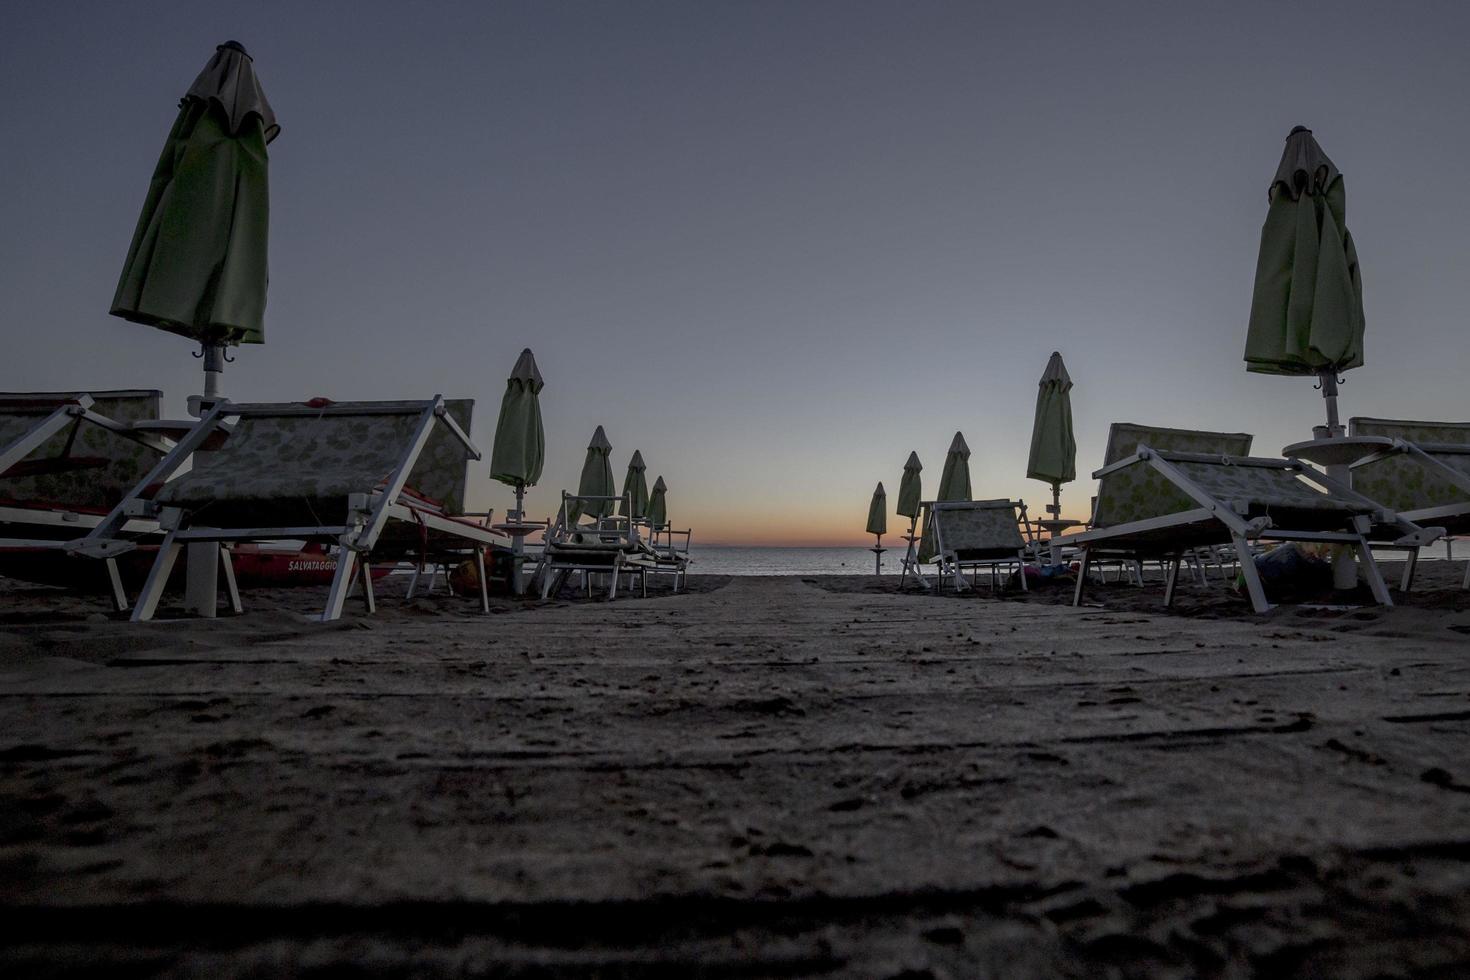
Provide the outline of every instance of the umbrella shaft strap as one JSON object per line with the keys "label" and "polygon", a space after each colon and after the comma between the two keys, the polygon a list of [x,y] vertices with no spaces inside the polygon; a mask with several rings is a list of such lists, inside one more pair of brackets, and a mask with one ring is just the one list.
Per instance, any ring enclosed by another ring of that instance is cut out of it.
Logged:
{"label": "umbrella shaft strap", "polygon": [[1325,404],[1329,437],[1335,437],[1342,434],[1337,401],[1338,389],[1336,370],[1319,371],[1319,382]]}

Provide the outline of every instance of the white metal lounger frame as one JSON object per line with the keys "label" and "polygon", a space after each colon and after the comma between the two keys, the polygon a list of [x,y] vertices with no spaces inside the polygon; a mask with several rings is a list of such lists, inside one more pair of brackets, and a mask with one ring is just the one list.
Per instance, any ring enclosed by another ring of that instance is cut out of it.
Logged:
{"label": "white metal lounger frame", "polygon": [[[1029,525],[1024,502],[1005,500],[930,502],[923,505],[930,508],[931,531],[935,536],[935,557],[938,564],[936,579],[937,590],[941,592],[946,576],[952,581],[957,592],[974,586],[965,577],[963,567],[990,566],[993,576],[999,565],[1015,562],[1019,570],[1022,590],[1029,591],[1025,574],[1028,552]],[[958,534],[952,532],[946,536],[942,514],[946,513],[1007,510],[1021,542],[1013,552],[1006,546],[990,546],[976,547],[965,544]],[[982,550],[994,553],[981,557],[960,558],[959,551]],[[915,571],[921,582],[924,578]]]}
{"label": "white metal lounger frame", "polygon": [[[1353,467],[1364,466],[1392,457],[1405,455],[1415,460],[1458,488],[1465,491],[1466,497],[1464,501],[1403,511],[1399,512],[1401,517],[1413,523],[1442,521],[1457,529],[1470,520],[1470,477],[1465,472],[1448,465],[1438,457],[1444,455],[1470,456],[1470,446],[1457,444],[1419,443],[1394,436],[1392,445],[1352,463]],[[1418,560],[1419,546],[1411,546],[1408,551],[1400,590],[1406,592],[1410,590]],[[1470,589],[1470,562],[1467,563],[1461,589]]]}
{"label": "white metal lounger frame", "polygon": [[[369,612],[375,609],[371,573],[364,560],[389,519],[420,520],[433,524],[437,530],[460,533],[461,525],[416,508],[400,499],[406,482],[435,425],[442,421],[466,448],[468,455],[477,460],[481,455],[456,421],[446,411],[442,394],[426,401],[315,406],[292,404],[218,402],[139,483],[133,492],[86,537],[70,544],[71,549],[83,554],[115,554],[132,548],[131,543],[115,537],[115,531],[132,514],[156,515],[166,534],[133,613],[134,622],[151,619],[181,548],[189,542],[221,542],[291,539],[334,539],[341,547],[322,622],[340,618],[347,593],[355,579],[360,579]],[[376,487],[348,494],[347,520],[342,524],[286,527],[192,527],[181,508],[164,507],[140,497],[143,488],[172,476],[227,418],[286,416],[398,415],[418,415],[418,422],[388,479]],[[226,581],[234,607],[239,611],[239,598],[232,571],[226,562]],[[482,605],[488,610],[481,553]]]}
{"label": "white metal lounger frame", "polygon": [[665,524],[650,527],[649,547],[652,553],[650,557],[652,564],[647,570],[647,574],[672,574],[674,578],[674,591],[678,592],[684,586],[690,561],[689,554],[692,537],[692,529],[676,530]]}
{"label": "white metal lounger frame", "polygon": [[[606,574],[611,576],[608,599],[615,599],[621,574],[638,574],[645,595],[648,563],[641,559],[649,555],[637,535],[634,522],[624,517],[600,518],[595,524],[579,526],[568,517],[572,511],[585,514],[584,504],[609,503],[630,505],[629,495],[594,496],[571,494],[563,491],[561,504],[555,520],[544,536],[543,552],[535,577],[540,583],[542,600],[559,590],[572,572],[580,572],[590,595],[592,574]],[[586,543],[573,540],[577,535],[596,539]]]}
{"label": "white metal lounger frame", "polygon": [[[12,443],[0,448],[0,477],[59,433],[72,426],[91,424],[166,455],[172,446],[170,441],[153,435],[136,431],[129,426],[92,410],[95,401],[90,394],[80,393],[60,399],[58,406]],[[27,508],[0,506],[0,522],[28,523],[38,525],[70,526],[78,530],[101,521],[95,515],[63,511],[43,511]],[[104,562],[111,600],[116,611],[126,611],[129,605],[114,556],[105,557]],[[60,539],[0,538],[0,548],[66,550],[67,541]],[[115,533],[146,534],[159,530],[156,521],[132,520],[119,525]]]}
{"label": "white metal lounger frame", "polygon": [[[1258,614],[1271,610],[1249,544],[1255,540],[1306,541],[1347,545],[1355,549],[1375,600],[1387,608],[1393,604],[1366,539],[1374,524],[1391,525],[1403,533],[1395,544],[1402,546],[1429,544],[1443,534],[1443,528],[1421,528],[1295,459],[1273,459],[1159,452],[1141,443],[1136,452],[1092,473],[1094,480],[1137,464],[1151,466],[1199,505],[1194,509],[1109,526],[1062,537],[1062,543],[1080,548],[1081,558],[1072,605],[1081,605],[1091,560],[1099,553],[1133,553],[1126,541],[1138,535],[1217,522],[1222,524],[1234,545],[1253,608]],[[1269,517],[1247,518],[1236,511],[1241,502],[1221,500],[1183,473],[1174,462],[1203,463],[1282,470],[1305,477],[1328,492],[1332,498],[1364,508],[1365,514],[1352,515],[1343,531],[1309,531],[1275,527]],[[1163,547],[1146,549],[1172,558],[1166,578],[1165,606],[1172,605],[1182,553],[1199,545],[1194,543],[1180,548]]]}

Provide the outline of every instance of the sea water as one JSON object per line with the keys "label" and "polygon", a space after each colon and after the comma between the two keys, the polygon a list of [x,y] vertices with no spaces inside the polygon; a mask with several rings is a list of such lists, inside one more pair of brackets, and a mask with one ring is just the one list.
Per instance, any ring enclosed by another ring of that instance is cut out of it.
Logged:
{"label": "sea water", "polygon": [[[691,574],[736,575],[857,575],[874,573],[874,554],[862,548],[698,546],[691,547]],[[883,572],[897,574],[902,551],[887,550],[884,555]]]}

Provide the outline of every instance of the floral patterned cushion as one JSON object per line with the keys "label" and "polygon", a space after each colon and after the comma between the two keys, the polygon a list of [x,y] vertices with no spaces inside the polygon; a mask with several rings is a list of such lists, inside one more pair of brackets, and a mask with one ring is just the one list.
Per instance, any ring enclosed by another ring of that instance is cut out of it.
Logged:
{"label": "floral patterned cushion", "polygon": [[[1093,527],[1105,527],[1195,509],[1196,503],[1149,465],[1139,463],[1103,477],[1100,481],[1093,523]],[[1225,456],[1247,456],[1253,436],[1246,434],[1174,429],[1115,422],[1111,427],[1104,462],[1109,465],[1135,453],[1140,443],[1164,452],[1186,452]]]}
{"label": "floral patterned cushion", "polygon": [[[79,509],[104,510],[111,508],[139,481],[159,458],[159,453],[141,444],[83,420],[64,428],[26,458],[28,462],[64,458],[89,461],[89,465],[68,472],[63,466],[53,472],[19,477],[0,477],[0,496],[9,500]],[[63,400],[73,398],[77,392],[57,393],[0,394],[0,400],[31,401],[32,406],[0,406],[0,445],[9,445],[51,414]],[[125,424],[159,418],[161,392],[153,390],[93,392],[92,412]]]}
{"label": "floral patterned cushion", "polygon": [[948,505],[935,508],[933,512],[936,537],[946,556],[977,557],[998,553],[1013,554],[1024,547],[1024,540],[1019,529],[1015,504],[1007,499],[975,502],[958,506]]}
{"label": "floral patterned cushion", "polygon": [[[169,482],[156,497],[161,503],[193,509],[217,502],[293,501],[342,501],[348,494],[371,492],[390,476],[409,449],[421,418],[420,413],[322,415],[247,415],[240,418],[222,448],[216,451],[195,454],[194,469]],[[438,421],[410,476],[409,486],[453,512],[462,507],[467,457],[466,448]],[[446,408],[468,432],[473,401],[446,402]],[[371,407],[374,403],[336,403],[335,407]],[[322,520],[337,520],[339,507]]]}
{"label": "floral patterned cushion", "polygon": [[[1408,454],[1395,454],[1373,462],[1352,468],[1352,482],[1354,489],[1386,507],[1402,513],[1433,507],[1470,502],[1470,492],[1434,468]],[[1401,439],[1424,446],[1443,445],[1470,446],[1470,423],[1442,423],[1364,418],[1353,418],[1350,422],[1350,433],[1355,436],[1379,436]],[[1470,455],[1455,453],[1435,453],[1426,449],[1441,462],[1465,474],[1470,482]]]}

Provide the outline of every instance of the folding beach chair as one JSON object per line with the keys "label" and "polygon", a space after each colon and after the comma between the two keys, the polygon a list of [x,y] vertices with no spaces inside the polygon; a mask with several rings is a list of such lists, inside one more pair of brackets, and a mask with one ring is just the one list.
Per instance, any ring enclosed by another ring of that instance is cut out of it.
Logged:
{"label": "folding beach chair", "polygon": [[585,589],[590,596],[593,575],[610,575],[608,598],[615,600],[620,577],[625,574],[636,575],[646,596],[646,574],[652,565],[650,549],[639,533],[638,524],[625,517],[610,516],[579,523],[577,516],[608,502],[627,502],[627,496],[594,496],[569,494],[563,490],[561,504],[556,517],[544,536],[542,556],[536,574],[543,599],[560,590],[572,573],[580,574]]}
{"label": "folding beach chair", "polygon": [[1235,548],[1254,610],[1261,613],[1270,609],[1253,559],[1253,541],[1309,541],[1354,547],[1375,600],[1386,606],[1393,605],[1366,540],[1376,526],[1396,530],[1396,545],[1427,544],[1443,531],[1418,527],[1300,461],[1251,457],[1228,452],[1249,446],[1249,435],[1152,428],[1119,422],[1110,431],[1108,456],[1113,460],[1092,475],[1100,481],[1094,529],[1063,537],[1063,543],[1079,548],[1081,559],[1073,605],[1081,604],[1091,562],[1103,558],[1167,560],[1165,606],[1172,605],[1181,560],[1195,549],[1229,543]]}
{"label": "folding beach chair", "polygon": [[934,560],[938,566],[936,585],[941,592],[947,578],[958,592],[973,586],[965,577],[965,569],[991,568],[993,589],[998,568],[1015,564],[1019,571],[1023,591],[1028,589],[1024,568],[1028,558],[1028,541],[1022,529],[1028,526],[1023,502],[1003,499],[977,501],[928,502],[921,505],[927,512],[925,525],[934,539]]}
{"label": "folding beach chair", "polygon": [[[83,566],[65,560],[65,543],[96,526],[172,444],[166,440],[134,428],[134,424],[158,419],[161,394],[154,389],[88,392],[0,394],[0,562],[0,568],[14,576],[65,582],[83,573]],[[119,611],[128,607],[116,561],[110,558],[103,563],[112,602]],[[137,520],[120,525],[117,533],[129,539],[160,537],[156,522]]]}
{"label": "folding beach chair", "polygon": [[[1352,488],[1399,513],[1401,517],[1418,524],[1444,526],[1447,538],[1470,535],[1470,423],[1452,423],[1366,418],[1350,419],[1350,436],[1382,439],[1383,447],[1352,464]],[[1401,590],[1410,590],[1420,551],[1417,547],[1408,550]],[[1470,590],[1470,561],[1460,587]]]}
{"label": "folding beach chair", "polygon": [[650,526],[646,575],[672,574],[674,578],[674,592],[680,591],[684,586],[690,561],[689,552],[693,529],[674,530],[667,525]]}
{"label": "folding beach chair", "polygon": [[[449,461],[457,458],[459,465],[480,455],[440,395],[427,401],[270,403],[218,403],[90,535],[72,544],[78,551],[100,553],[129,547],[112,533],[130,515],[154,516],[166,533],[133,614],[134,621],[151,619],[181,547],[189,542],[237,542],[291,539],[338,544],[336,567],[322,621],[339,619],[350,586],[360,581],[369,612],[375,608],[370,564],[373,551],[392,521],[410,525],[416,535],[447,535],[464,539],[479,561],[496,536],[489,530],[455,518],[432,493],[443,491]],[[176,475],[183,461],[232,418],[231,433],[216,451],[196,453],[191,471]],[[143,486],[173,476],[151,500],[143,496]],[[226,585],[238,612],[238,593],[226,562]],[[489,609],[482,575],[482,607]],[[416,480],[427,490],[413,489]]]}

